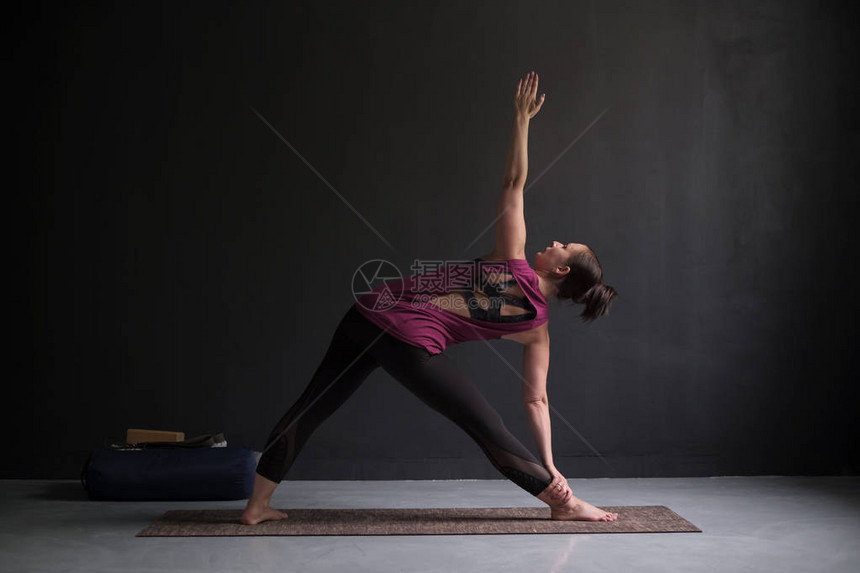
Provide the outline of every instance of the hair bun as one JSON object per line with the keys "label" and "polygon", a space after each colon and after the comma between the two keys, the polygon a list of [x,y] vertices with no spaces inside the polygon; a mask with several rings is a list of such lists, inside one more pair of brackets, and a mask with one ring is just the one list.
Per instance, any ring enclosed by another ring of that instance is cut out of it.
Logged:
{"label": "hair bun", "polygon": [[612,287],[601,282],[597,282],[585,292],[582,298],[582,303],[586,305],[581,315],[582,321],[589,322],[597,318],[608,314],[613,301],[618,295],[617,291]]}

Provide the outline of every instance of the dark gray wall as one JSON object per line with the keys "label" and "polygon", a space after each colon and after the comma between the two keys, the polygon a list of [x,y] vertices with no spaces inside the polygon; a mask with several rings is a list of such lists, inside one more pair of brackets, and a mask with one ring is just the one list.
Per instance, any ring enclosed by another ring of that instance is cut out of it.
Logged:
{"label": "dark gray wall", "polygon": [[[225,433],[230,444],[262,449],[268,431],[301,390],[323,355],[334,327],[351,303],[352,272],[365,260],[384,257],[406,272],[412,260],[472,257],[492,250],[492,232],[464,250],[493,217],[512,115],[512,90],[519,75],[537,69],[548,100],[530,131],[530,172],[534,179],[606,109],[599,121],[551,167],[526,196],[529,254],[555,239],[589,243],[602,259],[606,280],[621,292],[612,315],[588,327],[577,322],[575,309],[556,304],[551,310],[552,362],[549,379],[550,402],[576,431],[554,418],[554,447],[558,465],[569,477],[856,473],[856,389],[858,74],[851,3],[785,2],[564,2],[549,3],[106,3],[29,5],[17,15],[11,63],[16,153],[12,158],[21,178],[14,213],[12,315],[21,322],[12,348],[16,394],[8,397],[2,477],[75,478],[89,450],[136,427]],[[379,371],[314,436],[290,476],[297,478],[500,478],[467,437]],[[518,377],[481,342],[451,348],[450,354],[475,380],[527,444],[532,444],[519,401]],[[394,249],[390,248],[260,119],[261,115]],[[495,340],[492,346],[518,369],[520,346]]]}

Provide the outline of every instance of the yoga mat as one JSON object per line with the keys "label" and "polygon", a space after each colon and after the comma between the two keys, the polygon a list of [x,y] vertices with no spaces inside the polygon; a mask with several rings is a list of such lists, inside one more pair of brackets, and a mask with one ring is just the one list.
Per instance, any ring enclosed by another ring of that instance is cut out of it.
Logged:
{"label": "yoga mat", "polygon": [[265,522],[253,526],[242,524],[239,519],[243,510],[170,510],[139,532],[137,537],[240,536],[408,535],[522,534],[624,533],[702,532],[701,530],[665,506],[617,506],[600,508],[618,514],[618,520],[610,522],[554,521],[550,519],[550,509],[545,507],[525,508],[453,508],[373,509],[281,509],[290,515],[286,520]]}

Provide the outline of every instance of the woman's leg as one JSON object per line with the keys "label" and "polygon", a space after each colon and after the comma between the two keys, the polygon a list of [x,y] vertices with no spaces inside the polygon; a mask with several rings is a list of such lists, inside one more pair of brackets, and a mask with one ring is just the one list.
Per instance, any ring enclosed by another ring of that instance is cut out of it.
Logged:
{"label": "woman's leg", "polygon": [[456,366],[446,354],[431,355],[423,349],[411,346],[388,336],[370,351],[381,366],[427,405],[448,418],[465,431],[482,449],[490,461],[503,475],[528,492],[536,496],[546,489],[552,480],[552,475],[535,457],[506,427],[501,417],[478,389]]}
{"label": "woman's leg", "polygon": [[378,365],[368,350],[374,339],[363,339],[356,333],[355,322],[362,317],[352,308],[338,325],[325,356],[303,393],[272,430],[257,466],[254,489],[242,518],[243,523],[252,524],[269,519],[281,519],[287,516],[270,508],[269,503],[274,490],[285,476],[313,431],[339,407],[361,384]]}
{"label": "woman's leg", "polygon": [[518,439],[509,432],[501,417],[469,379],[461,372],[445,353],[431,356],[426,351],[387,337],[371,350],[380,365],[426,404],[454,422],[476,441],[494,466],[507,478],[551,507],[553,520],[615,521],[617,514],[608,513],[572,495],[563,503],[552,502],[549,495],[549,487],[553,479],[551,474]]}

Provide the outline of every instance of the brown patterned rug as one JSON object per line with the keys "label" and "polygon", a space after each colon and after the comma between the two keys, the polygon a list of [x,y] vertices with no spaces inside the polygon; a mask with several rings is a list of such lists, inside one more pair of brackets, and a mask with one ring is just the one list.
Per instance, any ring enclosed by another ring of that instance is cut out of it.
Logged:
{"label": "brown patterned rug", "polygon": [[333,535],[424,535],[622,533],[701,532],[701,530],[665,506],[608,506],[601,509],[620,514],[615,522],[551,521],[549,508],[456,508],[408,509],[287,509],[288,519],[261,523],[253,526],[244,525],[238,520],[243,510],[171,510],[139,532],[137,537],[186,536],[310,536]]}

